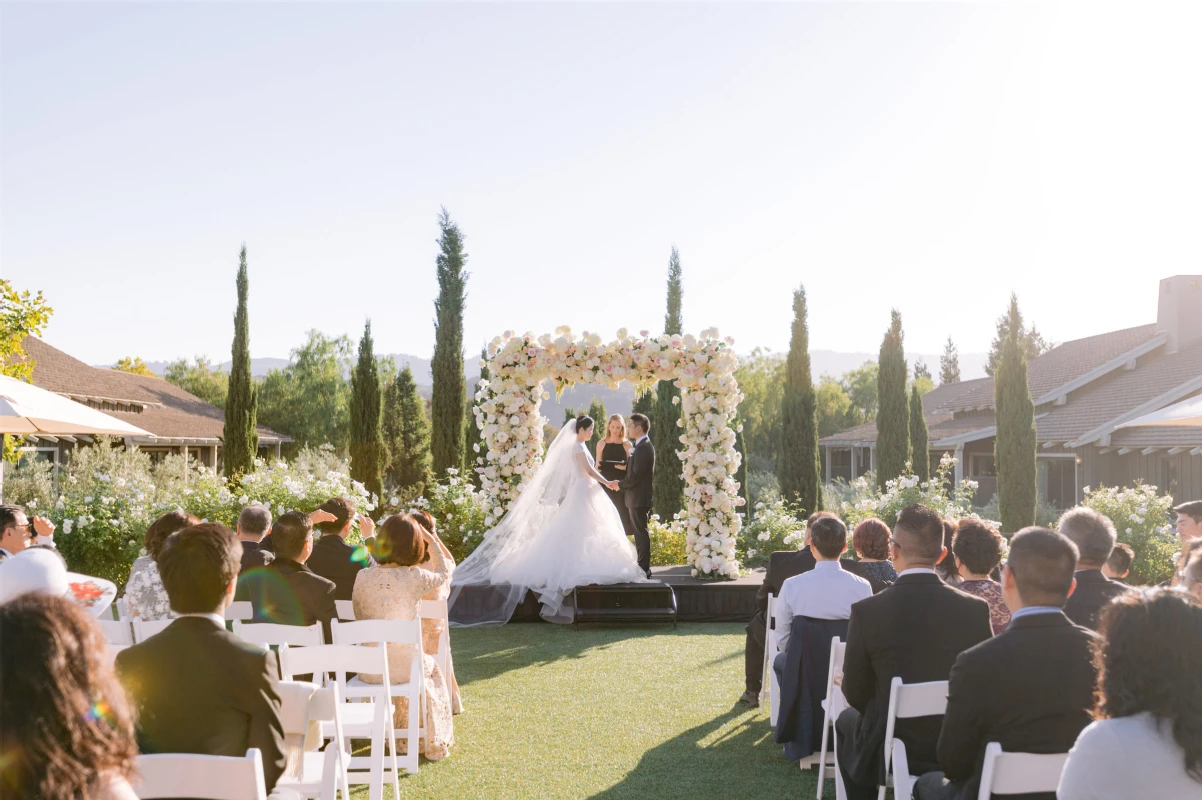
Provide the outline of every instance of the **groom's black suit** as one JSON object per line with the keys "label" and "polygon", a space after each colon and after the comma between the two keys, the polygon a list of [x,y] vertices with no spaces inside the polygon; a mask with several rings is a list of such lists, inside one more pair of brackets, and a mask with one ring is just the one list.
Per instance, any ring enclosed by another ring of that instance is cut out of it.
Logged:
{"label": "groom's black suit", "polygon": [[647,576],[650,577],[650,544],[648,524],[652,508],[652,480],[655,464],[655,451],[648,436],[644,435],[635,446],[630,456],[627,474],[620,482],[633,525],[635,541],[639,565]]}

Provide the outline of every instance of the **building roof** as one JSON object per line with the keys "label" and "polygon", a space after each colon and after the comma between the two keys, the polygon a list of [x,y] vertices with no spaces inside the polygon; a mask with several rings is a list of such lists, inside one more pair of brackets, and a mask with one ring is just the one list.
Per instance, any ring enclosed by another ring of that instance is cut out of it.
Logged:
{"label": "building roof", "polygon": [[[1152,447],[1202,445],[1202,428],[1179,427],[1150,429],[1140,428],[1114,430],[1114,426],[1202,391],[1202,341],[1196,341],[1173,353],[1164,353],[1166,337],[1153,324],[1067,342],[1029,362],[1029,382],[1033,399],[1040,408],[1035,416],[1038,442],[1077,446],[1088,444]],[[993,399],[994,387],[992,377],[937,387],[922,398],[931,446],[954,446],[957,440],[991,438],[994,434]],[[874,444],[878,433],[873,422],[823,437],[819,444],[838,446]]]}
{"label": "building roof", "polygon": [[[209,440],[214,443],[224,434],[224,411],[159,377],[139,375],[90,366],[30,335],[22,345],[29,359],[34,362],[33,381],[35,385],[98,408],[115,417],[148,431],[160,439]],[[261,444],[291,441],[288,437],[259,425],[258,432]]]}

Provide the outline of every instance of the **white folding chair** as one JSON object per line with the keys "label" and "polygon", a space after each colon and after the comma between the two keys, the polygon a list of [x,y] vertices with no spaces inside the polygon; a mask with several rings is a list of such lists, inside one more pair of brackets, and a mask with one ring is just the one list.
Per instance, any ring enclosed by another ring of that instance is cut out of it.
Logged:
{"label": "white folding chair", "polygon": [[123,645],[106,644],[106,652],[107,664],[111,667],[115,665],[115,661],[119,653],[128,647]]}
{"label": "white folding chair", "polygon": [[138,619],[132,620],[133,636],[134,643],[140,643],[165,629],[175,620],[171,618],[149,621]]}
{"label": "white folding chair", "polygon": [[338,619],[345,621],[355,621],[356,618],[353,607],[353,602],[350,600],[335,600]]}
{"label": "white folding chair", "polygon": [[124,596],[116,600],[117,601],[112,605],[116,613],[116,619],[121,620],[131,620],[131,616],[128,605],[128,601]]}
{"label": "white folding chair", "polygon": [[287,645],[298,647],[314,646],[325,644],[321,622],[309,626],[289,625],[274,623],[248,623],[235,619],[233,625],[233,633],[244,641],[264,647]]}
{"label": "white folding chair", "polygon": [[[340,789],[344,800],[350,800],[350,793],[347,771],[351,755],[345,749],[346,739],[343,732],[340,710],[341,701],[336,681],[328,681],[323,689],[310,682],[280,681],[281,718],[284,723],[285,745],[288,756],[288,766],[275,787],[291,790],[304,797],[333,800]],[[309,727],[312,722],[329,722],[333,725],[334,738],[322,751],[318,738],[315,748],[309,749],[308,735]],[[293,659],[293,666],[306,666],[306,655]],[[293,654],[311,651],[312,647],[292,649]],[[291,706],[301,697],[305,698],[303,707]]]}
{"label": "white folding chair", "polygon": [[1000,743],[992,742],[987,745],[978,795],[978,800],[990,800],[991,795],[1007,795],[1056,791],[1068,757],[1068,753],[1052,754],[1008,753],[1003,751]]}
{"label": "white folding chair", "polygon": [[[330,673],[336,676],[339,700],[338,721],[331,725],[323,723],[323,735],[339,741],[339,750],[347,754],[350,738],[370,739],[370,756],[360,757],[346,756],[345,764],[348,771],[348,783],[356,784],[369,783],[369,800],[382,800],[384,777],[391,779],[394,798],[399,797],[399,762],[392,722],[393,709],[388,678],[387,651],[382,643],[375,646],[365,646],[341,644],[294,648],[282,644],[279,651],[280,661],[285,680],[292,680],[292,675],[311,673],[315,675]],[[384,683],[376,686],[376,693],[359,695],[366,702],[344,703],[347,672],[382,675]],[[386,743],[388,754],[386,763],[385,748]],[[366,778],[361,770],[367,770]]]}
{"label": "white folding chair", "polygon": [[878,800],[884,800],[891,770],[895,797],[906,798],[911,797],[917,777],[910,773],[904,742],[894,737],[896,719],[943,715],[946,711],[948,688],[948,681],[939,681],[910,684],[903,684],[901,677],[894,677],[891,683],[884,744],[885,774],[886,785],[879,786]]}
{"label": "white folding chair", "polygon": [[196,798],[200,800],[266,800],[267,796],[260,750],[253,748],[248,750],[245,757],[235,757],[189,754],[140,755],[136,760],[136,775],[132,785],[138,797],[147,800],[158,798]]}
{"label": "white folding chair", "polygon": [[[420,619],[407,620],[364,620],[352,622],[332,621],[331,632],[335,644],[358,644],[381,643],[412,645],[415,649],[415,657],[412,661],[407,681],[396,681],[396,676],[388,689],[392,698],[404,697],[408,699],[408,717],[406,727],[393,730],[394,738],[398,734],[407,741],[407,753],[400,760],[401,766],[411,774],[418,774],[419,742],[424,736],[421,711],[425,706],[424,675]],[[358,676],[346,682],[342,691],[345,697],[379,696],[380,685],[365,683]]]}
{"label": "white folding chair", "polygon": [[226,609],[224,614],[225,620],[249,620],[253,619],[253,608],[250,601],[232,601]]}
{"label": "white folding chair", "polygon": [[[827,762],[826,755],[829,738],[834,736],[833,728],[834,722],[846,707],[846,702],[841,690],[835,683],[836,676],[842,670],[846,645],[838,636],[832,638],[825,697],[822,706],[824,710],[823,728],[818,761],[819,765],[817,799],[822,800]],[[833,760],[837,773],[837,758]]]}
{"label": "white folding chair", "polygon": [[449,609],[447,600],[421,600],[419,604],[418,617],[422,620],[434,620],[443,622],[435,659],[449,688],[453,681],[449,636]]}
{"label": "white folding chair", "polygon": [[116,645],[124,647],[134,644],[133,632],[129,621],[125,620],[113,620],[97,619],[104,634],[106,642],[111,645]]}
{"label": "white folding chair", "polygon": [[775,630],[775,612],[778,598],[774,594],[769,594],[767,611],[765,621],[766,626],[764,656],[764,673],[761,694],[761,704],[767,699],[769,708],[769,724],[775,727],[779,709],[779,687],[772,664],[776,654],[779,640],[779,632]]}

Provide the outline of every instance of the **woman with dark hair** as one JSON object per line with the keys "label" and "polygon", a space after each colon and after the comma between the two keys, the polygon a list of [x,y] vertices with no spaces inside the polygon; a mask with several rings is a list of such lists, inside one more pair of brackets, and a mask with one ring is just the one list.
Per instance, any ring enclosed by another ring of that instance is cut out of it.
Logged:
{"label": "woman with dark hair", "polygon": [[125,695],[110,666],[103,633],[87,613],[68,600],[30,592],[0,606],[0,679],[3,683],[0,702],[0,798],[23,798],[41,800],[136,800],[128,780],[134,769],[137,750],[132,716]]}
{"label": "woman with dark hair", "polygon": [[943,545],[947,551],[945,557],[935,566],[934,571],[947,584],[955,586],[959,583],[959,577],[954,566],[952,557],[953,543],[958,527],[958,520],[944,518],[943,523]]}
{"label": "woman with dark hair", "polygon": [[[455,566],[453,554],[437,534],[435,517],[424,509],[412,512],[413,516],[431,536],[447,563],[452,578]],[[446,629],[446,623],[441,620],[422,618],[423,652],[431,656],[436,656],[439,648],[439,642]],[[451,666],[447,677],[450,686],[452,713],[457,714],[462,713],[462,703],[458,685]],[[450,579],[421,597],[425,600],[447,600],[450,592]]]}
{"label": "woman with dark hair", "polygon": [[1202,798],[1202,663],[1202,606],[1196,598],[1176,590],[1156,590],[1127,593],[1115,599],[1102,612],[1099,630],[1103,640],[1097,652],[1099,683],[1095,721],[1082,732],[1069,755],[1057,794],[1058,800],[1128,800],[1132,798]]}
{"label": "woman with dark hair", "polygon": [[1007,628],[1010,620],[1010,611],[1004,600],[1001,585],[990,577],[1001,562],[1005,549],[1004,539],[996,529],[981,520],[969,518],[960,521],[949,553],[945,558],[945,562],[953,565],[960,580],[956,585],[957,589],[981,598],[989,604],[993,634],[998,635]]}
{"label": "woman with dark hair", "polygon": [[855,528],[852,538],[852,545],[863,571],[863,576],[875,585],[887,585],[897,581],[897,573],[889,557],[890,542],[892,534],[887,524],[878,518],[871,518],[861,521]]}
{"label": "woman with dark hair", "polygon": [[[375,566],[362,570],[356,579],[352,600],[356,619],[389,619],[412,620],[417,618],[418,606],[423,596],[448,582],[452,566],[436,537],[423,526],[413,514],[391,515],[383,521],[376,532]],[[433,657],[409,645],[389,643],[387,647],[389,673],[393,680],[407,680],[414,660],[421,658],[425,676],[426,701],[423,705],[422,714],[425,731],[423,754],[430,760],[439,760],[447,756],[454,740],[450,694],[446,679]],[[408,700],[398,697],[394,702],[394,719],[396,726],[408,724]],[[380,683],[380,675],[362,675],[362,679],[369,683]]]}
{"label": "woman with dark hair", "polygon": [[147,529],[144,536],[144,544],[147,554],[135,560],[126,588],[125,597],[132,618],[150,621],[172,618],[176,616],[171,610],[166,591],[163,586],[156,561],[166,540],[171,534],[200,523],[200,519],[182,510],[176,510],[161,515]]}

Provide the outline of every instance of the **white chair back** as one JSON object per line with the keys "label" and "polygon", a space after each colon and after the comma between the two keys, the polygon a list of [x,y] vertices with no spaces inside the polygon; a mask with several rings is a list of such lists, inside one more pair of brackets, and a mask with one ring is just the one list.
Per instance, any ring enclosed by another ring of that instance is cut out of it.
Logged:
{"label": "white chair back", "polygon": [[253,608],[250,601],[232,601],[226,609],[224,615],[226,620],[249,620],[253,619]]}
{"label": "white chair back", "polygon": [[1009,795],[1042,792],[1055,792],[1068,757],[1067,753],[1053,754],[1005,753],[999,743],[993,742],[987,745],[978,796],[978,800],[990,800],[991,795]]}
{"label": "white chair back", "polygon": [[128,647],[124,645],[107,644],[105,653],[108,665],[111,667],[115,665],[116,658],[121,651]]}
{"label": "white chair back", "polygon": [[288,625],[273,623],[247,623],[240,620],[234,620],[233,633],[244,641],[264,647],[285,645],[300,647],[321,645],[325,643],[321,623],[315,623],[310,626]]}
{"label": "white chair back", "polygon": [[887,785],[890,779],[890,771],[894,761],[898,765],[893,779],[895,795],[899,797],[909,797],[916,777],[909,775],[908,763],[903,742],[894,738],[896,719],[943,715],[946,711],[948,687],[948,680],[910,684],[903,684],[901,677],[892,678],[886,725],[886,734],[884,742],[885,776],[886,785],[878,787],[878,800],[884,800]]}
{"label": "white chair back", "polygon": [[134,643],[140,643],[168,627],[175,620],[171,618],[151,621],[137,619],[132,620],[133,634]]}
{"label": "white chair back", "polygon": [[[323,689],[310,682],[280,681],[281,717],[284,729],[288,766],[276,785],[276,789],[289,789],[305,796],[318,796],[323,800],[333,800],[336,790],[340,788],[343,798],[350,799],[348,771],[351,756],[344,747],[346,740],[343,729],[340,708],[340,697],[337,684],[331,681]],[[320,750],[321,736],[311,736],[310,725],[328,722],[332,724],[334,737],[323,754]],[[296,704],[305,697],[303,708]]]}
{"label": "white chair back", "polygon": [[113,620],[97,619],[104,634],[106,642],[111,645],[126,646],[134,644],[133,632],[129,620]]}
{"label": "white chair back", "polygon": [[823,703],[824,713],[824,721],[819,756],[819,769],[817,791],[817,800],[822,800],[827,763],[826,758],[827,745],[833,732],[833,722],[846,707],[842,692],[835,682],[836,677],[842,670],[846,645],[838,636],[832,638],[825,698]]}
{"label": "white chair back", "polygon": [[362,644],[379,642],[416,645],[420,649],[422,645],[420,619],[406,620],[390,620],[374,619],[345,622],[335,620],[331,622],[331,633],[334,644]]}
{"label": "white chair back", "polygon": [[450,629],[449,620],[449,605],[446,599],[438,600],[422,600],[419,604],[418,615],[421,620],[434,620],[442,623],[442,629],[439,638],[435,659],[449,687],[452,680],[449,633]]}
{"label": "white chair back", "polygon": [[763,693],[767,693],[770,724],[775,728],[779,709],[779,685],[773,667],[773,661],[778,651],[779,633],[775,628],[775,618],[778,599],[774,594],[769,594],[767,610],[765,621],[766,628],[765,635],[765,650],[764,667],[765,673],[761,695],[761,702],[763,702]]}
{"label": "white chair back", "polygon": [[338,619],[346,621],[354,621],[356,618],[353,607],[353,602],[350,600],[335,600]]}
{"label": "white chair back", "polygon": [[131,616],[128,605],[128,601],[124,596],[118,599],[117,599],[113,606],[116,611],[116,619],[121,620],[130,620]]}
{"label": "white chair back", "polygon": [[137,756],[136,775],[133,786],[138,797],[147,800],[158,798],[196,798],[200,800],[266,800],[267,796],[260,751],[252,747],[243,758],[234,757],[188,754],[166,754]]}

